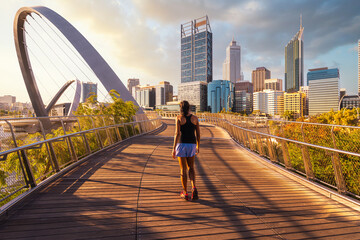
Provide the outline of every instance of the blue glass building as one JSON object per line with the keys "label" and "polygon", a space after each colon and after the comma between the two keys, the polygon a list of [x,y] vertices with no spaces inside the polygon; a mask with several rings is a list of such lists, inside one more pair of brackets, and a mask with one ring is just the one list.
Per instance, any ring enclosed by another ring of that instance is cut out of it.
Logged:
{"label": "blue glass building", "polygon": [[208,17],[207,16],[200,18],[181,25],[181,83],[194,82],[194,81],[211,82],[212,80],[212,34]]}
{"label": "blue glass building", "polygon": [[312,69],[311,68],[307,74],[307,84],[309,87],[309,81],[316,80],[332,78],[339,78],[339,69],[337,68],[329,69],[326,67],[327,68]]}
{"label": "blue glass building", "polygon": [[226,111],[230,111],[232,107],[234,92],[234,84],[227,80],[215,80],[208,84],[208,94],[207,92],[208,100],[208,110],[212,112],[212,113],[216,113],[219,112],[225,108]]}
{"label": "blue glass building", "polygon": [[324,68],[310,69],[307,75],[307,79],[309,88],[309,115],[314,115],[323,113],[328,112],[331,110],[337,111],[339,107],[340,91],[339,86],[339,82],[340,76],[338,68],[329,69],[326,67]]}
{"label": "blue glass building", "polygon": [[[97,96],[97,83],[87,82],[82,82],[82,102],[86,102],[86,99],[90,97],[93,94]],[[97,101],[97,97],[96,96],[94,100]]]}

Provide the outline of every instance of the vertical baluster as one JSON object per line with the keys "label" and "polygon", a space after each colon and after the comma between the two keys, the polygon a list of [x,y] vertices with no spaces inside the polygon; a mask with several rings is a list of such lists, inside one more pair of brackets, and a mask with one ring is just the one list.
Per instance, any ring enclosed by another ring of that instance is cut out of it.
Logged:
{"label": "vertical baluster", "polygon": [[[340,160],[339,153],[335,152],[332,152],[331,155],[332,163],[334,171],[337,188],[340,193],[346,193],[347,190],[346,185],[344,178]],[[331,133],[333,144],[333,146],[336,150],[337,148],[336,141],[334,131],[334,126],[332,126]]]}
{"label": "vertical baluster", "polygon": [[[303,158],[304,166],[307,178],[310,179],[314,179],[315,177],[312,166],[309,153],[308,148],[307,146],[302,145],[301,148]],[[305,137],[305,136],[303,128],[304,123],[302,123],[301,126],[301,130],[303,141],[306,142]]]}

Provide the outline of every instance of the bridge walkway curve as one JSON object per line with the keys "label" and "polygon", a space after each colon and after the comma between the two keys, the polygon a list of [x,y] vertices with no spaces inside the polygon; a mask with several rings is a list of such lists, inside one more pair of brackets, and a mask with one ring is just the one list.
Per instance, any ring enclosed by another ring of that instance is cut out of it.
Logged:
{"label": "bridge walkway curve", "polygon": [[196,160],[197,182],[200,198],[197,202],[186,202],[178,197],[181,189],[178,162],[171,157],[174,129],[174,120],[164,120],[164,126],[154,133],[130,139],[99,153],[53,182],[32,197],[27,203],[5,222],[0,225],[0,239],[186,239],[360,239],[360,219],[359,212],[328,198],[273,170],[235,143],[223,129],[209,125],[202,125],[201,130],[202,137],[200,153]]}

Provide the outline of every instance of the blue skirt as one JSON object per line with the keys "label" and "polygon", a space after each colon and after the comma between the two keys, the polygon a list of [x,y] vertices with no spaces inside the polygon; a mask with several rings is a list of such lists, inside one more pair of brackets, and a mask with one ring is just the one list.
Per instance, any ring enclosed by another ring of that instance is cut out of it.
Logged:
{"label": "blue skirt", "polygon": [[191,157],[195,155],[196,153],[196,144],[190,143],[178,143],[176,146],[176,154],[174,154],[178,157]]}

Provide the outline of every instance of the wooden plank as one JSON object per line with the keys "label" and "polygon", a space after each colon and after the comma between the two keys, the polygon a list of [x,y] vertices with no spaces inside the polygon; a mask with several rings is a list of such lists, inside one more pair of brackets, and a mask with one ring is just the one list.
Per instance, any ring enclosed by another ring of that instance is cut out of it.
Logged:
{"label": "wooden plank", "polygon": [[178,161],[171,158],[174,129],[174,120],[166,121],[167,126],[162,132],[131,139],[117,146],[96,155],[51,184],[36,195],[27,204],[5,223],[0,226],[0,239],[7,239],[125,239],[245,239],[276,239],[280,238],[293,239],[315,238],[334,239],[356,239],[360,232],[359,213],[271,170],[253,159],[234,143],[224,131],[216,127],[207,125],[201,127],[202,139],[200,151],[195,164],[196,178],[200,199],[196,202],[186,202],[179,198],[181,188]]}

